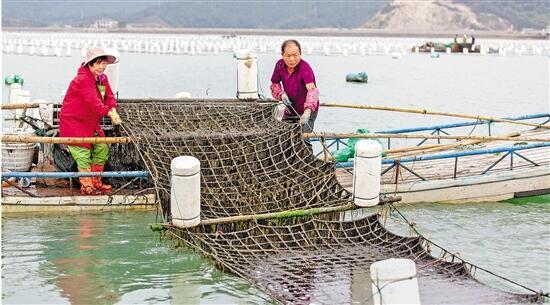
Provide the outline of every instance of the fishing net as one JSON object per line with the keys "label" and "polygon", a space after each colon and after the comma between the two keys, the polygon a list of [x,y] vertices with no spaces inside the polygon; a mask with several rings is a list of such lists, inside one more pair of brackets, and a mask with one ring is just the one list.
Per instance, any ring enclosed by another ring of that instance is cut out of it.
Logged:
{"label": "fishing net", "polygon": [[232,272],[253,283],[281,303],[306,304],[312,303],[321,304],[370,303],[374,297],[371,288],[369,266],[374,262],[389,258],[410,258],[416,262],[422,304],[463,303],[486,303],[503,304],[533,302],[540,300],[539,294],[514,294],[483,285],[472,276],[471,266],[461,261],[455,262],[431,256],[428,241],[422,237],[402,237],[387,231],[381,223],[378,214],[359,217],[350,217],[354,211],[296,215],[269,219],[237,221],[211,224],[206,223],[224,217],[313,209],[319,210],[351,206],[351,195],[337,182],[333,165],[316,159],[302,140],[300,126],[281,123],[273,119],[273,104],[214,100],[165,101],[127,100],[121,102],[120,113],[128,136],[139,138],[136,145],[157,187],[165,214],[169,215],[170,165],[172,158],[187,155],[196,157],[201,162],[201,225],[189,229],[170,228],[167,234],[212,259],[220,269]]}

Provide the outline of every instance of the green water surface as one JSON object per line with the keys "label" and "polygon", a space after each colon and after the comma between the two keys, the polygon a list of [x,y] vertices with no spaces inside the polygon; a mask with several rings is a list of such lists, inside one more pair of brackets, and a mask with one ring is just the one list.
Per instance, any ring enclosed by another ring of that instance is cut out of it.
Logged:
{"label": "green water surface", "polygon": [[268,297],[239,278],[219,271],[209,262],[188,249],[175,249],[170,242],[159,238],[159,234],[151,231],[147,224],[155,221],[154,212],[103,212],[105,213],[27,215],[14,217],[4,215],[2,219],[2,304],[237,304],[265,304],[270,302]]}
{"label": "green water surface", "polygon": [[[208,261],[188,249],[175,248],[169,240],[161,239],[159,233],[150,231],[148,224],[155,222],[155,214],[151,212],[122,212],[109,211],[100,213],[32,214],[8,214],[2,216],[2,304],[269,304],[273,302],[266,294],[251,286],[245,281],[230,274],[220,272]],[[455,204],[428,203],[396,206],[409,221],[415,222],[418,229],[426,237],[472,263],[534,289],[550,291],[550,195],[496,202]],[[526,291],[478,271],[476,277],[488,285],[509,291],[525,293]],[[386,226],[397,234],[408,235],[408,229],[394,211],[386,220]],[[365,213],[378,212],[378,208]]]}

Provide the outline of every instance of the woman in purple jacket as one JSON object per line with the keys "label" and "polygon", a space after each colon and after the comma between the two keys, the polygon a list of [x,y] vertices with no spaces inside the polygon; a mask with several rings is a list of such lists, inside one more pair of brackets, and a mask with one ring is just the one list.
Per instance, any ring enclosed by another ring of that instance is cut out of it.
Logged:
{"label": "woman in purple jacket", "polygon": [[287,40],[282,43],[281,49],[282,59],[278,60],[275,66],[271,79],[272,84],[270,88],[273,97],[278,100],[283,102],[287,107],[282,121],[294,123],[299,122],[303,128],[303,132],[307,133],[312,132],[319,107],[319,92],[316,86],[315,77],[313,71],[310,66],[306,61],[301,59],[301,47],[297,40]]}

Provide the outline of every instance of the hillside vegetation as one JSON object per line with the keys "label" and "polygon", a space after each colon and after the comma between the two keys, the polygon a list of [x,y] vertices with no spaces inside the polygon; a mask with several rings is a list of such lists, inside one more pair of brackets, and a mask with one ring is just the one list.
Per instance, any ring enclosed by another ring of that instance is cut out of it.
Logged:
{"label": "hillside vegetation", "polygon": [[550,13],[550,0],[433,0],[411,1],[407,0],[393,1],[386,0],[372,1],[359,0],[319,1],[290,0],[274,1],[261,1],[239,0],[235,1],[213,0],[180,2],[163,0],[154,1],[144,1],[124,0],[99,2],[95,1],[57,1],[53,0],[31,1],[2,0],[2,25],[23,27],[69,26],[87,27],[97,19],[112,19],[118,21],[124,26],[230,28],[280,28],[284,29],[319,28],[348,28],[365,27],[388,29],[422,29],[431,23],[437,24],[436,29],[451,25],[458,28],[500,30],[530,28],[542,29],[548,25]]}

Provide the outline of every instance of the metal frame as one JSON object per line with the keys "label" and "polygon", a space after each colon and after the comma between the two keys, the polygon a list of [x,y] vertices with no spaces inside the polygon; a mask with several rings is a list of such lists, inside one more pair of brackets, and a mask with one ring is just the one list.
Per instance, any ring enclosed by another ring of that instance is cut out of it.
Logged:
{"label": "metal frame", "polygon": [[116,178],[133,177],[146,178],[149,176],[149,172],[145,171],[120,171],[116,172],[2,172],[2,178],[66,178],[89,177],[103,177]]}
{"label": "metal frame", "polygon": [[[381,176],[382,176],[396,166],[403,168],[424,181],[426,181],[426,179],[409,168],[403,165],[402,163],[411,162],[435,160],[451,158],[454,158],[454,173],[453,178],[457,178],[457,174],[458,158],[468,156],[488,154],[505,152],[505,154],[480,174],[485,174],[508,156],[510,154],[510,170],[514,169],[513,156],[515,155],[536,166],[541,166],[518,152],[518,151],[523,150],[547,147],[550,147],[550,142],[543,142],[532,144],[504,147],[500,147],[489,149],[482,149],[453,153],[447,153],[410,157],[406,157],[399,160],[391,159],[383,159],[381,164],[390,164],[390,166],[381,172]],[[346,168],[353,167],[353,162],[341,162],[336,164],[336,168]]]}
{"label": "metal frame", "polygon": [[[482,174],[485,174],[503,160],[509,155],[510,157],[510,170],[512,170],[514,165],[513,160],[513,156],[516,155],[521,158],[527,161],[535,166],[539,166],[541,165],[537,163],[520,154],[515,151],[510,150],[512,151],[509,151],[491,165],[484,171],[483,170]],[[456,169],[455,167],[455,171],[456,173]]]}
{"label": "metal frame", "polygon": [[[426,126],[413,128],[394,129],[390,130],[377,131],[373,133],[383,134],[402,133],[409,133],[421,131],[431,131],[430,135],[439,135],[442,133],[446,135],[451,135],[443,129],[449,129],[453,128],[471,126],[487,124],[487,133],[490,137],[492,133],[491,125],[496,122],[490,121],[479,120],[474,122],[463,122],[450,124]],[[514,117],[505,117],[504,119],[517,121],[541,118],[548,118],[542,124],[550,123],[550,113],[540,113],[536,114],[526,115]],[[340,149],[340,144],[347,146],[347,143],[343,140],[347,140],[347,138],[337,138],[325,142],[328,143],[327,149],[328,148],[336,144],[336,150]],[[391,138],[387,138],[387,149],[391,149]],[[425,143],[428,139],[424,139],[415,146],[420,146]],[[318,138],[310,138],[310,142],[322,141]],[[322,152],[316,154],[316,157],[320,156]],[[442,143],[440,139],[438,139],[438,144]]]}

